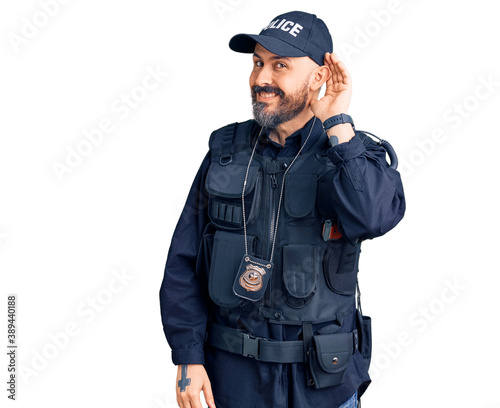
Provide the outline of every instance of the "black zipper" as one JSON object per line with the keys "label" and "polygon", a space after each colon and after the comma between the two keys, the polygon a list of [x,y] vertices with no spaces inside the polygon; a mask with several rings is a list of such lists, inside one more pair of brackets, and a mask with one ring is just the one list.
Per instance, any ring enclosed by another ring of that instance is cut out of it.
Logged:
{"label": "black zipper", "polygon": [[271,183],[271,187],[270,196],[271,200],[270,205],[271,210],[270,223],[270,231],[269,235],[270,239],[269,241],[270,245],[269,252],[269,258],[271,255],[272,247],[274,239],[274,235],[276,226],[276,211],[277,213],[276,204],[276,197],[275,197],[278,184],[277,178],[276,174],[270,174]]}
{"label": "black zipper", "polygon": [[[269,232],[269,237],[268,258],[272,263],[271,254],[273,245],[275,229],[276,227],[277,199],[276,197],[278,189],[278,176],[273,172],[270,176],[270,205]],[[265,307],[271,307],[272,305],[271,298],[272,300],[272,282],[273,278],[270,280],[268,290],[266,291],[264,303]]]}

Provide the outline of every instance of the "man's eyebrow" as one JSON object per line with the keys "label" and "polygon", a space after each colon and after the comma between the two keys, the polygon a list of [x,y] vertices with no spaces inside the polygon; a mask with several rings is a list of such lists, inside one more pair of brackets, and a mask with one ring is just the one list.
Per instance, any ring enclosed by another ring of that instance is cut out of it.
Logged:
{"label": "man's eyebrow", "polygon": [[[271,59],[276,60],[281,59],[289,61],[291,60],[287,57],[276,55],[274,56],[272,56]],[[258,53],[254,52],[253,56],[259,59],[263,59],[262,58]]]}

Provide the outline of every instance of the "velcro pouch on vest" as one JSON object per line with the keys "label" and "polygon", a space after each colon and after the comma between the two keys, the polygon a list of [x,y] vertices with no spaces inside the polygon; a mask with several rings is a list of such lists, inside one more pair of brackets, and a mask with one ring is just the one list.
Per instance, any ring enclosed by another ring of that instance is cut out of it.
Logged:
{"label": "velcro pouch on vest", "polygon": [[309,303],[316,289],[317,280],[321,265],[321,260],[316,246],[307,244],[289,244],[283,246],[283,279],[285,288],[284,299],[289,306],[295,308],[299,308],[303,307]]}
{"label": "velcro pouch on vest", "polygon": [[[208,213],[213,224],[221,228],[232,230],[240,229],[243,225],[243,215],[241,202],[242,190],[246,173],[247,166],[233,163],[227,165],[223,165],[218,162],[213,162],[208,171],[205,186],[207,191],[210,195]],[[261,183],[259,181],[261,177],[259,165],[252,165],[249,169],[245,192],[247,225],[252,223],[256,219],[260,200]]]}
{"label": "velcro pouch on vest", "polygon": [[311,385],[316,389],[324,388],[342,384],[344,381],[345,371],[354,351],[355,340],[357,337],[357,331],[352,332],[314,335],[309,350],[309,367],[313,382]]}
{"label": "velcro pouch on vest", "polygon": [[[209,294],[214,303],[223,308],[233,308],[239,306],[243,301],[240,297],[236,296],[232,287],[240,265],[241,259],[244,254],[245,247],[243,234],[219,230],[215,234],[209,276]],[[250,250],[254,247],[256,241],[256,237],[247,235],[248,246]]]}
{"label": "velcro pouch on vest", "polygon": [[345,239],[340,239],[328,241],[324,259],[324,269],[325,279],[329,289],[336,293],[349,296],[355,294],[357,277],[359,256],[361,251],[361,243],[359,242],[354,245],[350,245]]}
{"label": "velcro pouch on vest", "polygon": [[273,264],[265,260],[248,255],[245,255],[241,262],[235,279],[233,283],[233,290],[234,294],[241,298],[249,300],[254,302],[260,300],[263,296],[266,290],[272,274]]}
{"label": "velcro pouch on vest", "polygon": [[284,207],[287,215],[292,218],[304,218],[312,215],[315,207],[316,197],[317,178],[316,174],[307,174],[303,175],[299,174],[288,174],[285,180]]}

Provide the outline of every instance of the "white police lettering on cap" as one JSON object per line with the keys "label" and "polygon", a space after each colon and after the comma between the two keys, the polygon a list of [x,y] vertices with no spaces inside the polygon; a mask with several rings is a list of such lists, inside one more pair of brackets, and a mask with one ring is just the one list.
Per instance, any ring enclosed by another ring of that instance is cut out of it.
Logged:
{"label": "white police lettering on cap", "polygon": [[295,37],[300,33],[303,28],[301,25],[292,21],[287,21],[286,19],[282,19],[276,26],[276,24],[279,20],[272,21],[267,27],[263,28],[263,30],[272,29],[280,29],[290,34]]}

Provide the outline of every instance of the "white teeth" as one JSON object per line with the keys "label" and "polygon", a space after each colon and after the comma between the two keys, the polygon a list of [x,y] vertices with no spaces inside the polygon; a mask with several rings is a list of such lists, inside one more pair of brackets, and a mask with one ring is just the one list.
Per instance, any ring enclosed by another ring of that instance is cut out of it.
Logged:
{"label": "white teeth", "polygon": [[267,98],[272,97],[276,95],[275,93],[261,93],[260,95],[265,98]]}

